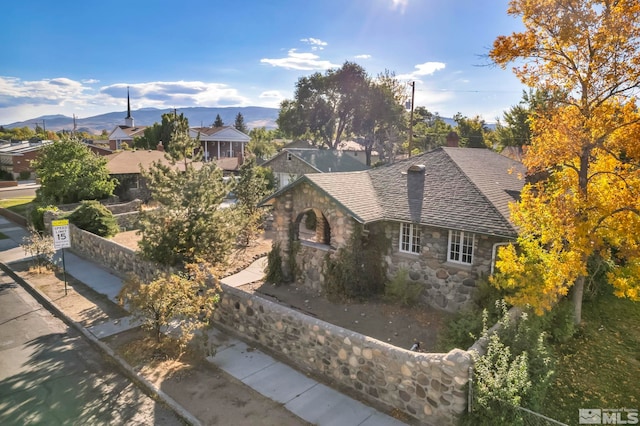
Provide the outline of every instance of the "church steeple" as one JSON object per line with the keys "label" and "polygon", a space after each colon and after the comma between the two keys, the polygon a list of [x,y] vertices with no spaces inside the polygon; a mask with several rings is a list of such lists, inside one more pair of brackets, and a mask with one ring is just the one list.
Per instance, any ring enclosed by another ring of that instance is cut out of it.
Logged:
{"label": "church steeple", "polygon": [[125,118],[125,125],[128,127],[134,127],[134,120],[132,116],[131,115],[130,98],[129,93],[129,87],[127,87],[127,115]]}

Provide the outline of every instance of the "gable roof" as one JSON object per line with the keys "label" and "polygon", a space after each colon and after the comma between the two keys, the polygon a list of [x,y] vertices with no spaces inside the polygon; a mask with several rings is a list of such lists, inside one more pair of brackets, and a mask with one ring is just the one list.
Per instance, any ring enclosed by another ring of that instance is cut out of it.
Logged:
{"label": "gable roof", "polygon": [[[104,156],[107,161],[106,166],[110,174],[139,174],[141,167],[147,171],[155,161],[167,166],[171,166],[171,162],[165,157],[165,152],[156,150],[127,150]],[[202,166],[201,162],[192,163],[196,169]],[[173,167],[180,169],[184,165],[179,162]]]}
{"label": "gable roof", "polygon": [[195,138],[200,136],[200,141],[210,141],[233,142],[240,142],[247,143],[251,140],[249,136],[231,126],[224,126],[220,127],[195,127],[189,129],[189,136]]}
{"label": "gable roof", "polygon": [[264,167],[268,167],[270,163],[283,156],[289,153],[304,162],[317,171],[321,173],[340,172],[360,171],[368,169],[367,166],[350,156],[344,155],[341,151],[314,148],[310,149],[301,148],[297,149],[291,148],[280,150],[282,151],[261,165]]}
{"label": "gable roof", "polygon": [[526,172],[522,164],[487,149],[459,148],[443,147],[393,164],[361,172],[347,173],[314,174],[306,175],[265,200],[263,204],[305,181],[330,197],[362,224],[383,220],[410,222],[432,226],[514,238],[518,231],[509,219],[509,202],[516,201],[525,182],[520,177]]}
{"label": "gable roof", "polygon": [[136,126],[132,127],[124,125],[117,125],[112,131],[109,135],[109,140],[122,139],[128,140],[129,139],[133,140],[133,138],[139,136],[143,136],[145,130],[147,126]]}

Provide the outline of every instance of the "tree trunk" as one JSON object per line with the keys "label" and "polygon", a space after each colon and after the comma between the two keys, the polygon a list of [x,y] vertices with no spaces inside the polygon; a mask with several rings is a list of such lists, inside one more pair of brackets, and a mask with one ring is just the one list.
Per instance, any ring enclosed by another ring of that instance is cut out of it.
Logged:
{"label": "tree trunk", "polygon": [[574,324],[579,325],[581,324],[582,306],[584,289],[585,277],[581,276],[576,279],[572,291],[572,299],[574,307]]}

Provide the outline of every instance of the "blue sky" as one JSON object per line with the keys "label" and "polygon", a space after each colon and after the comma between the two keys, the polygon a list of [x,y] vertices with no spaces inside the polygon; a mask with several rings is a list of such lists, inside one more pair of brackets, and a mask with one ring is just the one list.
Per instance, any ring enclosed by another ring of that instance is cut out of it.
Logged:
{"label": "blue sky", "polygon": [[387,68],[403,81],[416,81],[415,104],[449,118],[458,112],[470,117],[479,115],[490,123],[520,101],[523,87],[511,72],[489,64],[487,54],[495,38],[521,29],[521,21],[506,14],[508,0],[187,0],[179,2],[140,0],[78,1],[23,0],[4,3],[0,17],[0,43],[4,57],[0,63],[0,125],[50,114],[84,117],[126,109],[126,87],[130,87],[132,109],[151,107],[160,108],[250,106],[278,107],[281,100],[292,98],[297,80],[301,77],[339,67],[346,61],[358,62],[373,78]]}

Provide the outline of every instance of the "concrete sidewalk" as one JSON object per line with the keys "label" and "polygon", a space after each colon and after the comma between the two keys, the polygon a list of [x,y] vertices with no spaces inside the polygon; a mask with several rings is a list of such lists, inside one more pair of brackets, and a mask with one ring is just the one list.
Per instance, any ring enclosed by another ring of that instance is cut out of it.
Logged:
{"label": "concrete sidewalk", "polygon": [[[309,423],[321,426],[355,425],[370,426],[403,425],[403,423],[309,378],[305,375],[261,352],[247,346],[244,342],[216,329],[211,329],[210,334],[211,341],[217,346],[216,355],[207,359],[232,376],[269,398],[282,404],[290,411]],[[65,264],[67,273],[113,301],[122,286],[122,281],[119,277],[97,264],[65,251]],[[0,216],[0,231],[10,238],[0,241],[0,263],[10,264],[27,258],[20,245],[29,232]],[[136,327],[138,324],[129,317],[125,317],[100,324],[86,329],[99,339]],[[258,260],[244,271],[226,278],[222,282],[231,286],[237,286],[261,280],[266,257]]]}

